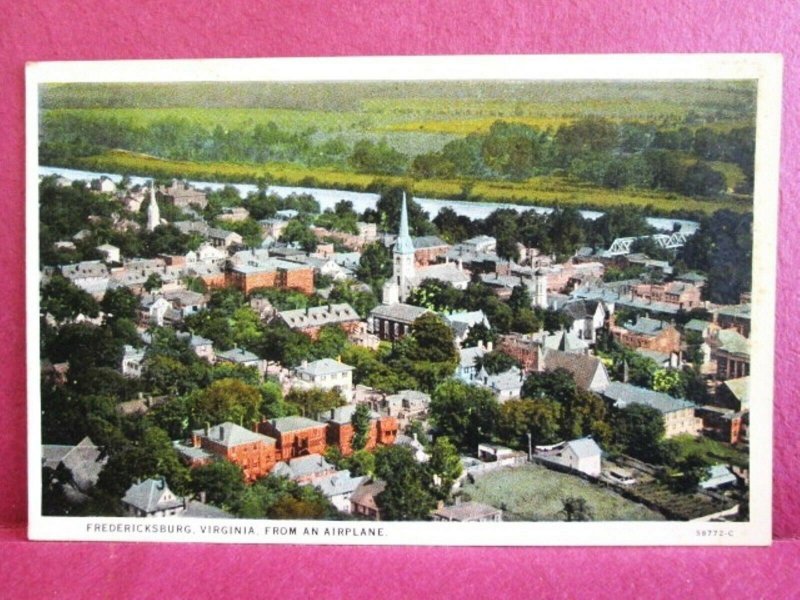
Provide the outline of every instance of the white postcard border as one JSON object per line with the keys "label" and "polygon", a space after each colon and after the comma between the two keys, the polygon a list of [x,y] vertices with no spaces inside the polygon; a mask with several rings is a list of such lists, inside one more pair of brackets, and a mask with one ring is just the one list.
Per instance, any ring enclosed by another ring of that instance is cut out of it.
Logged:
{"label": "white postcard border", "polygon": [[[613,546],[690,545],[768,545],[771,541],[772,511],[772,406],[776,276],[782,57],[774,54],[635,55],[368,57],[116,61],[29,63],[26,70],[26,331],[27,337],[29,538],[36,540],[328,544],[359,545],[550,546],[593,545]],[[301,521],[107,518],[103,517],[46,517],[41,515],[41,413],[39,351],[38,160],[38,85],[47,82],[58,82],[305,81],[471,80],[641,80],[758,79],[758,92],[754,194],[751,386],[759,395],[750,410],[750,522],[737,523],[667,522],[587,522],[439,523],[427,522]],[[171,531],[147,531],[160,525],[174,527]]]}

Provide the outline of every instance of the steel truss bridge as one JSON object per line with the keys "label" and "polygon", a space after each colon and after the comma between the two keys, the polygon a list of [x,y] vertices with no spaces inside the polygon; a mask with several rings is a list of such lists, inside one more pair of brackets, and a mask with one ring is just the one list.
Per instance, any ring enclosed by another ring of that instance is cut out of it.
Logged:
{"label": "steel truss bridge", "polygon": [[677,232],[670,234],[656,234],[649,236],[628,237],[615,239],[609,248],[604,254],[607,256],[617,256],[630,254],[632,245],[636,240],[645,239],[652,239],[660,248],[669,249],[681,247],[687,242],[688,235],[681,232]]}

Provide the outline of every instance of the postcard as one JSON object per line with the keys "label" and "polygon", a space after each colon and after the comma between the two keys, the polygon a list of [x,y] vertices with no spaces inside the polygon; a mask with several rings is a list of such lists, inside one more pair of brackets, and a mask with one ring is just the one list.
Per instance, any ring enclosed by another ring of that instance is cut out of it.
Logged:
{"label": "postcard", "polygon": [[35,63],[27,66],[27,268],[29,536],[37,540],[70,540],[403,545],[766,545],[771,541],[772,388],[782,59],[775,55],[686,55],[388,57]]}

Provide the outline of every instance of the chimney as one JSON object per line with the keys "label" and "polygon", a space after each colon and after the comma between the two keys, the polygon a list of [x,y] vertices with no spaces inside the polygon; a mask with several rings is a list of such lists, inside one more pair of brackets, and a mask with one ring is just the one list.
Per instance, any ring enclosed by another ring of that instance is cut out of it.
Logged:
{"label": "chimney", "polygon": [[629,379],[629,366],[627,360],[623,360],[623,383],[628,383]]}
{"label": "chimney", "polygon": [[205,490],[204,490],[199,493],[199,499],[200,503],[205,504],[206,504],[207,500],[207,495]]}
{"label": "chimney", "polygon": [[336,409],[332,408],[330,410],[330,419],[333,419],[335,415],[335,410]]}
{"label": "chimney", "polygon": [[211,423],[207,422],[205,424],[205,437],[208,438],[210,437],[210,424]]}
{"label": "chimney", "polygon": [[493,342],[490,341],[486,343],[486,348],[488,352],[489,352],[493,351]]}
{"label": "chimney", "polygon": [[224,438],[224,427],[225,426],[221,425],[219,427],[219,439],[221,442]]}

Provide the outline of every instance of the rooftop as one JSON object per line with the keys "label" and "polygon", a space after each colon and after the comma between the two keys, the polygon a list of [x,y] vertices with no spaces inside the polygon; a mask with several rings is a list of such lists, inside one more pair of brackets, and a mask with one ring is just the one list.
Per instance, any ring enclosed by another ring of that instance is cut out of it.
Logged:
{"label": "rooftop", "polygon": [[286,416],[288,417],[283,417],[271,419],[270,422],[273,428],[280,433],[286,433],[305,429],[322,427],[326,426],[323,423],[300,416]]}
{"label": "rooftop", "polygon": [[123,502],[147,513],[152,513],[161,510],[166,510],[183,506],[183,499],[174,496],[163,479],[148,479],[142,482],[134,484],[127,490],[122,500]]}
{"label": "rooftop", "polygon": [[301,374],[305,373],[313,377],[318,377],[327,375],[336,374],[347,371],[353,371],[354,367],[329,358],[324,358],[304,364],[296,368],[296,373]]}
{"label": "rooftop", "polygon": [[220,444],[226,447],[233,447],[244,444],[259,442],[269,444],[275,444],[275,439],[250,430],[231,422],[226,422],[209,428],[208,435],[204,429],[194,430],[194,434],[205,438]]}
{"label": "rooftop", "polygon": [[603,395],[613,401],[617,408],[624,408],[631,404],[641,404],[654,408],[663,414],[694,407],[696,406],[687,400],[675,398],[665,393],[651,390],[620,382],[611,382],[603,393]]}
{"label": "rooftop", "polygon": [[388,305],[377,305],[370,313],[370,317],[377,317],[411,324],[419,317],[429,312],[429,309],[402,303]]}

